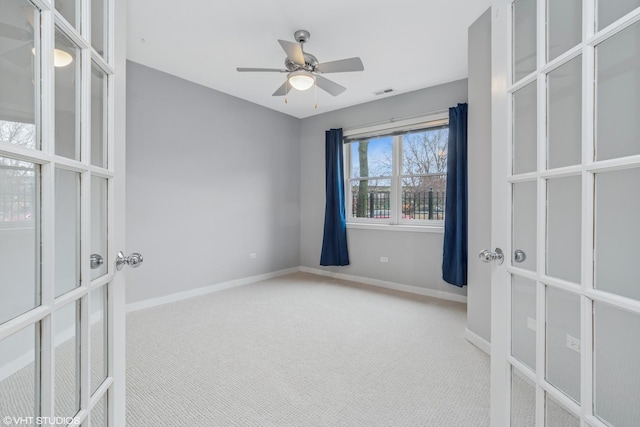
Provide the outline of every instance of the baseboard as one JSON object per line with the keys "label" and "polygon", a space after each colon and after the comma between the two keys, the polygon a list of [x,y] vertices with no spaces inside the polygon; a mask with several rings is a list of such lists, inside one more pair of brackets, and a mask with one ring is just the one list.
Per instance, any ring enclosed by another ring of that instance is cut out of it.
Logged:
{"label": "baseboard", "polygon": [[324,276],[361,283],[378,287],[406,292],[409,293],[437,298],[447,300],[465,303],[467,302],[467,297],[446,292],[386,281],[365,277],[333,272],[320,269],[301,266],[298,271]]}
{"label": "baseboard", "polygon": [[209,286],[163,296],[129,304],[126,305],[126,312],[132,312],[178,301],[215,292],[240,286],[282,276],[300,271],[298,267],[286,269],[277,271],[220,283]]}
{"label": "baseboard", "polygon": [[487,341],[467,328],[465,330],[465,338],[472,344],[490,356],[491,350],[491,344]]}

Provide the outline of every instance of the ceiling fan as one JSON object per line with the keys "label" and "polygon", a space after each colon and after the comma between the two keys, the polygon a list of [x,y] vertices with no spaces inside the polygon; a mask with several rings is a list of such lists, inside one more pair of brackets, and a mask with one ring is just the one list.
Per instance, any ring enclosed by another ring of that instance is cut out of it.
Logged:
{"label": "ceiling fan", "polygon": [[284,96],[292,89],[305,90],[314,85],[334,96],[341,94],[346,88],[322,76],[322,74],[360,71],[364,70],[361,59],[357,57],[321,63],[314,55],[303,51],[303,46],[310,38],[310,33],[305,30],[298,30],[293,34],[297,43],[282,40],[278,40],[287,55],[285,62],[285,69],[257,68],[237,68],[237,72],[270,72],[287,73],[287,81],[274,92],[272,96]]}

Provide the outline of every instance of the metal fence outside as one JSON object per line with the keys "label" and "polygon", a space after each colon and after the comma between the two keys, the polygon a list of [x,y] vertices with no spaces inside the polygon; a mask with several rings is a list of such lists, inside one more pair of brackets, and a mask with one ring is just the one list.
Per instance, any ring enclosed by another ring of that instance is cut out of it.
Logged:
{"label": "metal fence outside", "polygon": [[[402,192],[402,219],[429,220],[444,220],[445,200],[445,191],[435,191],[430,187],[428,191],[410,192]],[[389,218],[391,213],[390,198],[390,191],[372,191],[365,194],[359,194],[356,190],[352,196],[352,218],[365,218],[380,219]]]}

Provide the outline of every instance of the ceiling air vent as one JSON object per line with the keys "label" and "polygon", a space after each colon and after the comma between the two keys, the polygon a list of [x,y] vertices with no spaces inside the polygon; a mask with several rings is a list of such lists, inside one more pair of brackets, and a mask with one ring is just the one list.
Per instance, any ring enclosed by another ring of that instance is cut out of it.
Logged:
{"label": "ceiling air vent", "polygon": [[394,90],[393,88],[388,88],[380,91],[379,91],[373,93],[377,96],[385,94],[388,94],[395,91]]}

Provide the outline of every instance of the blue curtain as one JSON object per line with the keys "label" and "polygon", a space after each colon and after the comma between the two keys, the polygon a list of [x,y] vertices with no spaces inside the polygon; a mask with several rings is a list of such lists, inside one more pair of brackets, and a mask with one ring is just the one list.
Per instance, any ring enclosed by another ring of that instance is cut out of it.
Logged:
{"label": "blue curtain", "polygon": [[326,142],[325,148],[326,164],[326,199],[324,231],[320,265],[327,266],[340,266],[349,265],[349,261],[347,245],[343,171],[343,136],[342,129],[332,129],[325,132]]}
{"label": "blue curtain", "polygon": [[467,284],[467,137],[467,103],[449,109],[449,130],[445,219],[443,257],[442,267],[444,280],[453,285],[461,287]]}

